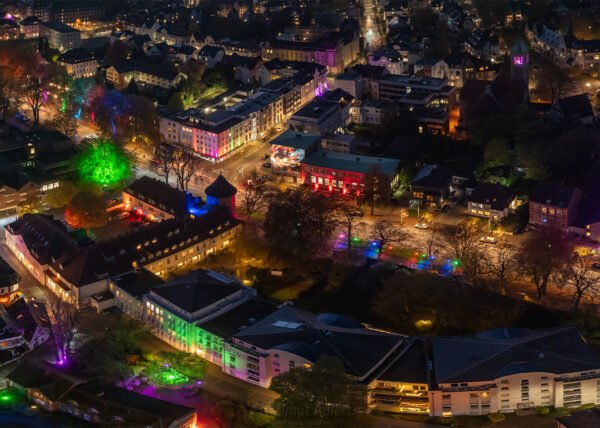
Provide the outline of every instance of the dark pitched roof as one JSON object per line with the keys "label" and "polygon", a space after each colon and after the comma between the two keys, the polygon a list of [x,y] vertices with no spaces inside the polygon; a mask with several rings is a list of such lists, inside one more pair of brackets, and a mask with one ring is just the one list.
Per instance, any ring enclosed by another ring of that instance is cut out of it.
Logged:
{"label": "dark pitched roof", "polygon": [[489,183],[480,183],[475,189],[469,197],[469,201],[484,204],[490,204],[492,210],[501,211],[508,207],[514,198],[515,194],[510,188],[499,184]]}
{"label": "dark pitched roof", "polygon": [[383,75],[387,74],[387,69],[383,66],[377,66],[360,64],[356,64],[350,69],[356,72],[360,75],[365,78],[378,79],[382,77]]}
{"label": "dark pitched roof", "polygon": [[206,57],[212,57],[216,56],[219,52],[224,52],[224,50],[221,46],[206,45],[202,47],[202,48],[199,52],[199,56]]}
{"label": "dark pitched roof", "polygon": [[238,306],[208,321],[198,324],[198,327],[222,338],[226,339],[248,327],[275,311],[277,308],[275,304],[266,301],[259,298],[252,298]]}
{"label": "dark pitched roof", "polygon": [[450,170],[444,167],[436,165],[425,165],[414,176],[411,181],[411,185],[415,186],[431,188],[441,188],[449,185],[452,178],[452,174]]}
{"label": "dark pitched roof", "polygon": [[40,361],[33,362],[28,360],[23,360],[20,365],[10,372],[7,378],[24,388],[30,388],[39,389],[45,396],[54,401],[59,399],[78,383],[83,380],[60,370],[46,362]]}
{"label": "dark pitched roof", "polygon": [[135,297],[140,297],[149,292],[150,290],[159,285],[164,284],[164,280],[158,276],[147,270],[142,268],[111,279],[117,286],[129,294]]}
{"label": "dark pitched roof", "polygon": [[183,250],[207,239],[217,231],[224,232],[238,225],[240,221],[232,217],[227,209],[215,206],[202,215],[184,218],[174,218],[155,223],[108,240],[88,245],[81,244],[69,234],[63,224],[49,215],[37,214],[27,214],[5,227],[10,233],[20,235],[34,258],[42,265],[49,264],[64,278],[75,286],[80,287],[110,276],[118,276],[133,270],[134,262],[141,266],[151,261],[156,261],[168,255],[162,251],[175,245]]}
{"label": "dark pitched roof", "polygon": [[588,410],[578,411],[574,412],[569,415],[556,418],[559,423],[566,428],[596,428],[600,427],[600,409],[590,409]]}
{"label": "dark pitched roof", "polygon": [[61,33],[67,33],[78,32],[80,31],[76,29],[65,24],[58,22],[44,22],[42,25],[45,27]]}
{"label": "dark pitched roof", "polygon": [[71,64],[75,64],[94,60],[94,56],[87,49],[81,48],[76,48],[68,51],[58,57],[58,61],[59,61]]}
{"label": "dark pitched roof", "polygon": [[202,207],[204,203],[199,197],[195,197],[188,192],[173,188],[168,184],[148,176],[142,176],[124,189],[124,192],[128,193],[137,198],[164,211],[168,212],[176,216],[185,217],[189,215],[191,207],[198,208]]}
{"label": "dark pitched roof", "polygon": [[243,56],[236,54],[230,55],[224,55],[222,61],[223,64],[228,65],[234,67],[245,67],[252,70],[262,63],[262,59],[258,57],[251,57]]}
{"label": "dark pitched roof", "polygon": [[164,67],[152,65],[147,63],[133,60],[128,60],[114,66],[118,73],[125,73],[133,71],[138,71],[158,77],[169,81],[173,80],[180,74],[178,71],[169,69]]}
{"label": "dark pitched roof", "polygon": [[220,301],[244,289],[244,287],[235,280],[212,271],[202,270],[197,270],[184,276],[155,287],[151,291],[151,295],[154,294],[169,302],[175,306],[191,314],[197,311]]}
{"label": "dark pitched roof", "polygon": [[575,188],[556,183],[542,182],[538,182],[530,194],[530,201],[545,204],[556,206],[563,208],[569,206],[570,203],[574,195],[580,191]]}
{"label": "dark pitched roof", "polygon": [[427,366],[428,358],[426,350],[426,343],[420,339],[415,339],[405,348],[377,378],[384,382],[403,382],[428,383],[428,373]]}
{"label": "dark pitched roof", "polygon": [[237,193],[237,189],[227,181],[224,176],[221,173],[210,185],[205,188],[206,195],[211,197],[218,198],[224,198],[233,197]]}
{"label": "dark pitched roof", "polygon": [[63,401],[75,400],[81,408],[95,408],[102,411],[101,417],[106,419],[103,424],[110,425],[112,416],[120,416],[125,420],[124,425],[129,426],[172,426],[174,422],[188,415],[192,415],[195,411],[194,409],[154,398],[121,388],[99,380],[95,380],[78,385],[66,394]]}
{"label": "dark pitched roof", "polygon": [[579,94],[568,97],[558,99],[557,103],[566,119],[571,120],[575,120],[595,115],[590,101],[587,94]]}
{"label": "dark pitched roof", "polygon": [[367,329],[360,326],[342,327],[333,323],[328,323],[329,318],[321,318],[317,315],[292,306],[286,305],[254,324],[234,335],[235,338],[262,349],[280,349],[295,353],[315,363],[321,355],[334,356],[342,361],[348,374],[363,378],[376,369],[391,352],[403,343],[405,337],[395,334]]}
{"label": "dark pitched roof", "polygon": [[600,358],[588,345],[575,328],[570,327],[537,330],[517,329],[499,329],[488,331],[472,336],[438,337],[432,339],[432,346],[436,383],[474,382],[492,380],[512,374],[532,371],[562,374],[600,368]]}

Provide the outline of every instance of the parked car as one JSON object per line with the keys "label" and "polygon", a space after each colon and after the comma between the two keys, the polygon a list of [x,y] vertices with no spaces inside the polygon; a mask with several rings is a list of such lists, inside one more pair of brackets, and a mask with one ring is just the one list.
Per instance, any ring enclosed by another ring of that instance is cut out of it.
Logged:
{"label": "parked car", "polygon": [[271,168],[271,166],[272,166],[270,162],[264,162],[262,165],[263,168]]}
{"label": "parked car", "polygon": [[270,158],[270,154],[266,153],[267,154],[263,154],[261,157],[261,160],[268,160]]}
{"label": "parked car", "polygon": [[481,238],[480,237],[480,242],[485,243],[491,244],[495,244],[497,243],[497,239],[495,237],[491,236],[485,236]]}
{"label": "parked car", "polygon": [[349,214],[353,217],[362,217],[364,216],[364,212],[361,210],[357,210],[359,209],[352,211]]}
{"label": "parked car", "polygon": [[130,213],[127,211],[125,211],[118,214],[113,218],[116,220],[123,220],[130,217]]}
{"label": "parked car", "polygon": [[272,176],[268,175],[262,175],[261,177],[263,181],[274,181],[274,178]]}

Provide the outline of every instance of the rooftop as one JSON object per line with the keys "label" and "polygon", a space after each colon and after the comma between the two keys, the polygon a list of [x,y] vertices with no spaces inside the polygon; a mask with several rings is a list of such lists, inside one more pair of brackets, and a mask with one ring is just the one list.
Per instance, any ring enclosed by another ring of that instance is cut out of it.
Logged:
{"label": "rooftop", "polygon": [[73,33],[78,32],[80,31],[76,29],[65,24],[58,22],[44,22],[42,25],[45,27],[61,33]]}
{"label": "rooftop", "polygon": [[389,353],[404,343],[404,337],[396,334],[372,330],[362,327],[359,323],[346,321],[346,317],[330,314],[326,318],[292,306],[285,305],[256,323],[243,329],[233,336],[237,339],[261,349],[279,349],[294,353],[314,363],[323,355],[335,356],[343,362],[347,373],[362,378],[367,377],[375,369],[380,366]]}
{"label": "rooftop", "polygon": [[515,193],[509,188],[500,184],[488,183],[479,183],[468,199],[471,202],[485,204],[490,204],[492,210],[501,211],[508,207],[508,206],[515,197]]}
{"label": "rooftop", "polygon": [[329,152],[320,150],[312,153],[304,158],[301,163],[307,165],[328,168],[342,171],[346,171],[360,173],[365,173],[375,166],[379,167],[385,173],[391,175],[395,173],[398,169],[400,164],[400,160],[381,157],[367,156],[335,152]]}
{"label": "rooftop", "polygon": [[316,145],[320,140],[320,136],[311,134],[308,134],[291,130],[287,130],[269,143],[272,145],[276,145],[294,148],[294,149],[305,150],[311,147]]}
{"label": "rooftop", "polygon": [[561,374],[580,372],[600,367],[600,358],[588,345],[574,327],[562,327],[536,330],[518,329],[497,329],[471,336],[439,337],[432,338],[432,347],[436,383],[489,381],[512,374],[531,371]]}
{"label": "rooftop", "polygon": [[538,182],[530,194],[530,201],[538,203],[556,206],[562,208],[568,207],[575,194],[579,192],[579,190],[575,188],[556,183],[542,182]]}

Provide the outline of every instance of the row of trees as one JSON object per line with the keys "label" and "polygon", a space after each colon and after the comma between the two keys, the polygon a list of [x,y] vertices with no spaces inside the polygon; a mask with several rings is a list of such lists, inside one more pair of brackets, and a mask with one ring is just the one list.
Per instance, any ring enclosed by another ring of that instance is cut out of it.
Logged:
{"label": "row of trees", "polygon": [[485,287],[501,294],[506,294],[510,286],[518,280],[527,280],[535,286],[538,300],[544,299],[550,286],[565,289],[572,294],[574,307],[576,310],[585,299],[593,298],[600,289],[600,276],[594,269],[594,261],[590,253],[572,245],[559,230],[543,229],[531,232],[531,236],[518,248],[503,240],[493,247],[480,241],[480,232],[473,223],[465,223],[454,229],[440,229],[434,222],[427,232],[425,240],[429,257],[439,252],[459,261],[462,272],[466,280],[472,285]]}

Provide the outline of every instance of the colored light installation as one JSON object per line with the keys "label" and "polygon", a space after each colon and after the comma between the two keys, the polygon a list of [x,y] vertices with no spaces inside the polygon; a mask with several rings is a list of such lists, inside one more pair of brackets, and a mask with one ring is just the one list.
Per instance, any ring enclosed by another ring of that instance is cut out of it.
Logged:
{"label": "colored light installation", "polygon": [[184,384],[189,382],[189,378],[178,371],[170,367],[165,367],[163,371],[159,372],[156,378],[157,383],[163,385],[176,386]]}
{"label": "colored light installation", "polygon": [[82,181],[103,186],[111,186],[116,184],[130,176],[130,162],[122,150],[109,140],[96,140],[86,147],[80,157],[77,165],[79,174]]}

